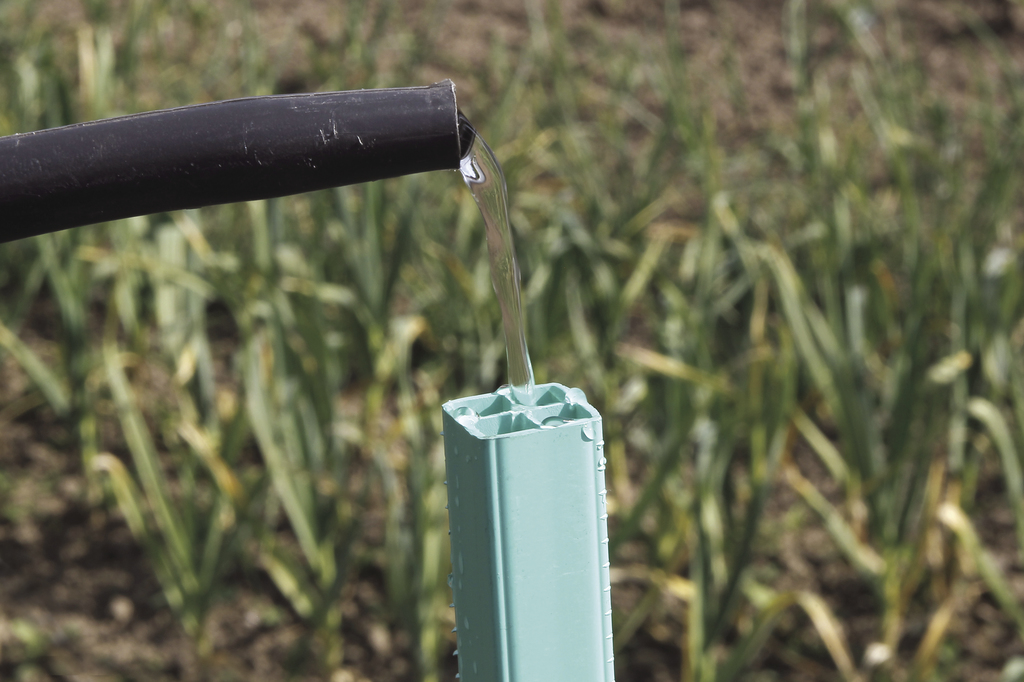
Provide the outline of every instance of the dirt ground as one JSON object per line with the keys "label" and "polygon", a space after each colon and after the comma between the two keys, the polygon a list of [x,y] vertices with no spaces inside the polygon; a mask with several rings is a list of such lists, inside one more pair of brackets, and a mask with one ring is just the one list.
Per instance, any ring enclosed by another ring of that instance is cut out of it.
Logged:
{"label": "dirt ground", "polygon": [[[160,589],[145,558],[122,521],[89,505],[79,459],[66,453],[72,439],[46,409],[24,404],[28,381],[9,357],[0,364],[0,507],[24,513],[0,517],[0,616],[0,680],[13,679],[14,669],[3,652],[27,634],[10,632],[13,621],[33,623],[49,641],[49,654],[35,673],[37,680],[279,680],[285,677],[283,663],[306,632],[260,574],[233,576],[233,599],[214,609],[212,631],[217,657],[201,668],[190,643],[161,603]],[[721,73],[731,45],[738,49],[736,65],[747,108],[742,111],[726,98],[714,105],[722,135],[744,137],[787,125],[794,112],[793,85],[787,69],[783,30],[784,0],[681,0],[682,42],[690,56],[693,76],[711,82]],[[381,619],[383,577],[369,569],[355,579],[346,593],[345,659],[357,672],[339,674],[332,682],[404,682],[414,680],[407,634]],[[454,0],[438,32],[445,54],[423,72],[438,79],[482,60],[490,40],[501,39],[514,48],[528,39],[531,13],[543,12],[541,0]],[[871,599],[850,569],[819,548],[826,545],[815,532],[781,537],[776,554],[765,559],[799,586],[821,591],[847,618],[852,649],[862,652],[870,636]],[[923,58],[933,84],[955,101],[965,96],[974,66],[957,57],[960,43],[975,40],[959,11],[968,4],[938,0],[897,1],[904,30],[921,38],[928,47]],[[662,0],[563,0],[563,15],[572,31],[599,29],[612,45],[643,41],[658,33],[664,6]],[[996,606],[983,600],[969,613],[960,614],[953,631],[973,663],[958,673],[961,679],[994,680],[1008,656],[1024,654],[1024,647]],[[638,635],[626,649],[634,664],[620,682],[657,682],[680,679],[679,624],[666,630]],[[294,3],[252,0],[271,49],[279,49],[296,30],[320,30],[325,0],[298,0]],[[832,679],[833,672],[778,643],[806,625],[794,616],[769,643],[759,666],[786,679]],[[1024,64],[1024,13],[1010,0],[979,0],[969,4],[1003,42],[1013,59]],[[1013,537],[1012,522],[1002,509],[983,509],[986,544]],[[40,0],[40,12],[53,12],[54,22],[72,25],[85,15],[74,0]],[[829,60],[835,36],[824,30],[814,34],[812,58]],[[782,517],[793,501],[781,490],[769,508],[773,518]],[[44,328],[52,311],[39,309],[31,323]],[[631,588],[624,585],[617,602],[628,604]],[[1001,560],[1016,562],[1011,543]],[[926,619],[910,628],[922,637]],[[446,677],[455,678],[454,658]],[[982,485],[999,486],[995,476]],[[809,471],[814,459],[801,463]]]}

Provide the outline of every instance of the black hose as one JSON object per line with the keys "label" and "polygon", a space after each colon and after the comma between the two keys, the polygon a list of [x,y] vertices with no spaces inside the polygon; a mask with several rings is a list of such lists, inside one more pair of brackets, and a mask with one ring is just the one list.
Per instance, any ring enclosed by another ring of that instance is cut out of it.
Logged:
{"label": "black hose", "polygon": [[0,138],[0,243],[81,225],[186,208],[274,197],[427,171],[458,168],[463,150],[461,137],[472,139],[459,118],[452,81],[446,80],[433,86],[246,98],[156,111]]}

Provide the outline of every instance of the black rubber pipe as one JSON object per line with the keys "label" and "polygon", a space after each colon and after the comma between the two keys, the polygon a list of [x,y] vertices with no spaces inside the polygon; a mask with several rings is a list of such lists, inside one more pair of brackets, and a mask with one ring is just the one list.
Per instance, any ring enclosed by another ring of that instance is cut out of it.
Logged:
{"label": "black rubber pipe", "polygon": [[186,208],[275,197],[427,171],[456,168],[473,135],[459,121],[453,83],[448,79],[433,86],[246,98],[143,113],[0,138],[0,243],[81,225]]}

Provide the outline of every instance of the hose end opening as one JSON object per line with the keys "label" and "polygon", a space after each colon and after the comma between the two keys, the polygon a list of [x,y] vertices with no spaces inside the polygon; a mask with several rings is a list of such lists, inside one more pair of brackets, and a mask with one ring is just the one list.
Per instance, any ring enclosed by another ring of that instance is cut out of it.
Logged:
{"label": "hose end opening", "polygon": [[461,153],[460,158],[466,158],[469,154],[477,134],[475,130],[463,113],[459,109],[458,114],[458,122],[460,151]]}

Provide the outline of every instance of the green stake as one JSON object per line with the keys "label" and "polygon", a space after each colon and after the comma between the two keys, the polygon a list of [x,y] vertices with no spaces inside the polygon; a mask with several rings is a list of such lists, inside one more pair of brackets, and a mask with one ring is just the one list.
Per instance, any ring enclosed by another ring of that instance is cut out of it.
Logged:
{"label": "green stake", "polygon": [[450,578],[455,604],[460,677],[462,682],[537,682],[545,680],[584,680],[588,682],[614,682],[606,498],[601,417],[581,392],[555,383],[535,387],[536,406],[522,406],[510,400],[506,389],[448,402],[443,407],[453,573]]}

